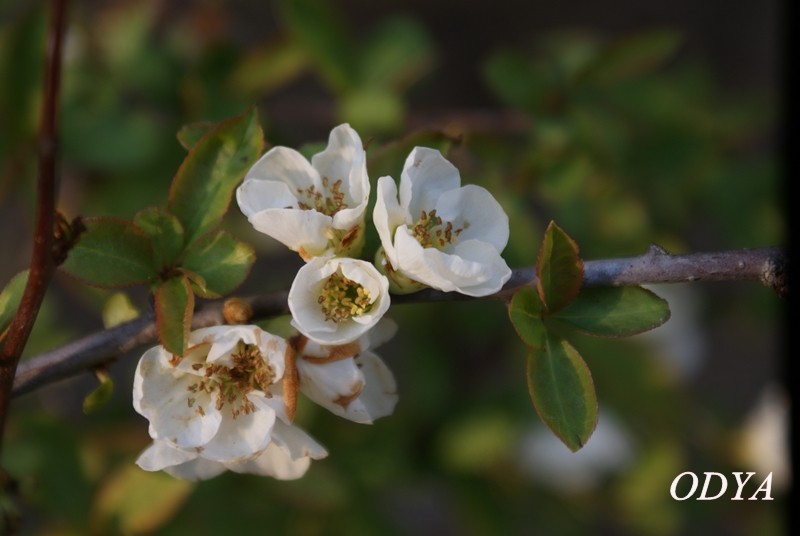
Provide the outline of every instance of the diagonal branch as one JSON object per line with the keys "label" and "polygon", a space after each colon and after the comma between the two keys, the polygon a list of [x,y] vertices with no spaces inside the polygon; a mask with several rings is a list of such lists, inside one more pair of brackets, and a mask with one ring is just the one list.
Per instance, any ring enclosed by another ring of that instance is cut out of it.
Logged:
{"label": "diagonal branch", "polygon": [[[682,255],[671,255],[654,245],[646,254],[636,257],[588,261],[585,264],[585,285],[594,287],[705,281],[758,280],[784,296],[788,293],[786,253],[782,248],[777,247]],[[110,329],[92,334],[52,351],[32,358],[20,364],[14,384],[14,396],[26,393],[45,385],[80,373],[111,361],[121,354],[138,346],[154,342],[157,338],[153,315],[147,315]],[[264,318],[288,313],[286,291],[245,299],[252,308],[254,318]],[[477,299],[455,293],[426,290],[417,293],[391,298],[394,304]],[[500,292],[487,298],[507,300],[521,287],[535,283],[535,272],[533,268],[522,268],[514,271],[510,280]],[[193,329],[223,323],[222,303],[215,302],[207,305],[194,315]]]}
{"label": "diagonal branch", "polygon": [[26,344],[54,270],[54,261],[52,256],[55,216],[55,205],[57,186],[56,174],[58,133],[58,100],[60,81],[62,47],[65,24],[66,0],[54,0],[45,52],[43,106],[39,133],[37,193],[37,211],[31,263],[27,282],[17,312],[8,329],[4,343],[0,349],[0,445],[2,440],[11,392],[19,359]]}

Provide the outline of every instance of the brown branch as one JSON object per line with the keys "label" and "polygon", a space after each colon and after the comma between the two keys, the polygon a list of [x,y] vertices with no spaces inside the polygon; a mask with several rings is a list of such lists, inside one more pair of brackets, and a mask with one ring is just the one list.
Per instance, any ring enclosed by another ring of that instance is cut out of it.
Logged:
{"label": "brown branch", "polygon": [[58,134],[58,112],[62,47],[65,24],[66,0],[54,0],[47,40],[45,54],[43,104],[39,134],[37,193],[37,211],[32,256],[28,278],[17,312],[8,329],[4,343],[0,349],[0,446],[2,439],[17,365],[36,318],[54,269],[52,254],[56,194],[57,188],[56,174]]}
{"label": "brown branch", "polygon": [[[700,253],[685,255],[671,255],[653,246],[646,254],[638,257],[589,261],[585,263],[585,285],[595,287],[702,281],[758,280],[784,296],[788,291],[786,276],[786,256],[782,247],[751,249],[714,253]],[[30,359],[20,365],[14,387],[14,396],[32,391],[42,386],[77,374],[113,360],[119,355],[140,345],[156,341],[156,333],[152,315],[148,315],[111,329],[92,334],[52,351]],[[262,318],[288,313],[286,291],[245,299],[252,306],[254,318]],[[392,297],[393,304],[474,299],[460,294],[427,290],[412,294]],[[522,268],[514,271],[510,280],[501,291],[489,298],[505,300],[521,287],[535,282],[534,268]],[[223,303],[214,302],[207,305],[195,314],[193,328],[223,324]]]}

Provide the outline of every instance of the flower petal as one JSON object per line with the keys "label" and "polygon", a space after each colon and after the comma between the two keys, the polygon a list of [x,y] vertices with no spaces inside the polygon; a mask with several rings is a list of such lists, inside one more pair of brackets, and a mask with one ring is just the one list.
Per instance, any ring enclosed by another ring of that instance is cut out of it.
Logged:
{"label": "flower petal", "polygon": [[238,473],[252,474],[271,477],[281,480],[293,480],[302,477],[307,471],[310,466],[311,459],[307,457],[303,457],[296,460],[292,460],[285,451],[273,443],[270,443],[264,451],[259,454],[256,458],[242,462],[225,464],[226,468]]}
{"label": "flower petal", "polygon": [[154,439],[166,439],[183,448],[190,448],[202,446],[216,434],[220,424],[221,418],[210,395],[201,392],[195,393],[189,390],[200,381],[197,376],[184,373],[169,366],[162,366],[161,347],[155,347],[144,354],[137,366],[134,382],[134,408],[150,421],[151,436],[155,432]]}
{"label": "flower petal", "polygon": [[199,457],[185,463],[165,468],[164,471],[174,477],[184,480],[191,481],[206,480],[217,476],[225,471],[226,467],[224,464]]}
{"label": "flower petal", "polygon": [[302,154],[295,150],[287,147],[278,146],[271,149],[258,160],[245,176],[245,181],[252,180],[275,181],[285,183],[293,192],[299,189],[305,189],[313,186],[318,189],[321,185],[320,177],[317,171]]}
{"label": "flower petal", "polygon": [[357,422],[371,422],[368,415],[358,412],[361,408],[354,403],[365,387],[365,377],[355,363],[353,358],[344,359],[320,364],[313,363],[301,358],[297,361],[297,367],[300,378],[300,391],[313,401],[333,413]]}
{"label": "flower petal", "polygon": [[454,291],[473,296],[483,296],[497,292],[510,277],[511,271],[496,249],[490,244],[476,240],[458,241],[450,254],[433,248],[423,248],[406,228],[399,228],[396,239],[401,262],[399,269],[412,278],[440,290],[448,292]]}
{"label": "flower petal", "polygon": [[159,471],[171,466],[182,464],[198,457],[198,453],[194,451],[177,448],[165,441],[159,440],[154,440],[152,444],[143,452],[136,461],[137,465],[144,470],[149,471]]}
{"label": "flower petal", "polygon": [[439,197],[446,191],[460,188],[460,176],[458,170],[436,150],[422,147],[415,147],[406,159],[400,182],[400,203],[410,214],[412,222],[418,220],[423,210],[427,212],[434,208]]}
{"label": "flower petal", "polygon": [[364,352],[356,357],[322,364],[312,363],[300,358],[297,363],[298,371],[301,377],[301,390],[308,398],[337,415],[358,423],[371,424],[375,419],[391,414],[397,401],[396,384],[392,373],[378,356],[371,352]]}
{"label": "flower petal", "polygon": [[[243,214],[249,219],[259,212],[270,209],[299,209],[296,189],[283,182],[271,180],[247,179],[236,190],[237,202]],[[263,233],[268,231],[257,229]]]}
{"label": "flower petal", "polygon": [[372,352],[367,351],[360,354],[355,358],[355,362],[365,377],[366,385],[358,400],[371,421],[392,414],[398,400],[397,387],[393,374],[380,357]]}
{"label": "flower petal", "polygon": [[[377,323],[389,308],[388,280],[370,263],[356,259],[342,258],[315,258],[299,269],[288,295],[288,303],[292,316],[292,325],[307,337],[321,344],[332,345],[348,343],[356,339]],[[325,282],[329,276],[341,268],[344,276],[366,288],[370,294],[372,306],[371,311],[337,322],[327,320],[318,302]]]}
{"label": "flower petal", "polygon": [[384,317],[370,330],[363,336],[359,340],[361,351],[376,348],[394,337],[398,330],[398,324],[390,318]]}
{"label": "flower petal", "polygon": [[464,294],[476,297],[486,296],[500,291],[505,284],[510,278],[513,273],[498,251],[485,242],[476,240],[466,240],[458,242],[453,250],[453,254],[469,262],[479,262],[483,264],[484,268],[485,279],[459,284],[458,291]]}
{"label": "flower petal", "polygon": [[[226,402],[222,409],[224,413],[222,421],[217,434],[203,447],[202,458],[223,462],[232,462],[248,458],[255,453],[264,449],[270,441],[272,429],[276,419],[274,411],[258,409],[248,414],[240,413],[237,417],[232,417],[230,403]],[[232,403],[237,405],[241,403],[237,400]]]}
{"label": "flower petal", "polygon": [[355,259],[343,258],[339,263],[342,275],[346,278],[360,285],[369,293],[370,303],[374,303],[380,300],[381,297],[388,292],[388,280],[377,271],[372,264]]}
{"label": "flower petal", "polygon": [[309,435],[301,429],[295,426],[287,424],[281,421],[276,421],[273,431],[273,443],[285,451],[291,460],[297,460],[306,457],[313,459],[320,459],[325,458],[328,454],[327,450]]}
{"label": "flower petal", "polygon": [[479,186],[470,184],[460,188],[443,193],[436,203],[437,216],[452,223],[455,229],[463,229],[458,236],[459,241],[474,239],[480,240],[493,245],[498,251],[502,251],[508,242],[509,234],[509,222],[506,213],[489,191]]}
{"label": "flower petal", "polygon": [[345,123],[334,128],[329,135],[329,142],[326,149],[312,157],[311,164],[318,172],[319,176],[328,179],[328,183],[332,184],[339,180],[343,183],[341,190],[344,194],[344,201],[348,207],[365,206],[369,195],[369,182],[366,167],[366,156],[361,140],[356,131]]}
{"label": "flower petal", "polygon": [[307,255],[314,257],[325,255],[331,245],[328,230],[334,225],[331,217],[314,210],[288,209],[267,209],[259,212],[250,217],[249,221],[257,231],[264,233],[282,243],[292,250],[299,252],[304,249]]}
{"label": "flower petal", "polygon": [[380,238],[386,257],[395,269],[398,264],[394,241],[394,233],[399,226],[413,223],[408,213],[399,203],[397,197],[397,186],[391,177],[386,176],[378,178],[376,203],[373,212],[373,222]]}

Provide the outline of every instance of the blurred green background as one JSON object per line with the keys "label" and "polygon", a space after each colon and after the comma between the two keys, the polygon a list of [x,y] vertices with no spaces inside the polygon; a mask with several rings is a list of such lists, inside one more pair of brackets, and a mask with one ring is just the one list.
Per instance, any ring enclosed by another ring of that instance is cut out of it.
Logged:
{"label": "blurred green background", "polygon": [[[578,242],[586,259],[638,255],[654,242],[675,253],[779,245],[786,239],[778,159],[779,2],[569,2],[556,5],[507,0],[483,2],[241,1],[72,1],[63,73],[60,209],[68,216],[111,215],[129,217],[147,205],[164,205],[172,176],[185,155],[174,135],[185,122],[224,119],[258,103],[268,143],[317,151],[334,125],[349,121],[368,145],[370,178],[399,175],[406,155],[415,144],[439,147],[460,168],[463,181],[488,187],[509,213],[512,237],[504,255],[512,267],[533,265],[546,223],[553,219]],[[81,412],[82,400],[98,383],[88,374],[15,399],[1,462],[17,480],[23,534],[379,534],[494,535],[525,534],[787,534],[786,402],[782,382],[782,301],[755,283],[672,285],[655,289],[672,304],[673,319],[655,332],[624,341],[579,340],[576,344],[591,368],[600,402],[600,424],[585,449],[574,455],[547,433],[529,402],[524,375],[525,352],[499,303],[400,305],[390,311],[401,331],[379,350],[396,375],[401,397],[394,415],[368,427],[349,423],[307,403],[300,406],[298,421],[331,452],[297,482],[229,474],[195,485],[140,471],[132,463],[149,441],[146,422],[131,409],[130,381],[140,349],[114,362],[115,393],[109,405],[88,416]],[[0,285],[28,265],[34,204],[35,148],[47,3],[39,1],[5,0],[0,6],[0,240],[7,249],[0,267]],[[110,295],[56,276],[26,353],[29,357],[101,328],[101,309]],[[773,471],[772,501],[731,501],[732,489],[719,501],[673,501],[668,491],[673,478],[684,471],[725,473],[735,489],[731,471],[758,471],[747,496]],[[301,260],[253,230],[234,207],[225,225],[257,248],[258,261],[241,294],[288,288]],[[128,295],[143,312],[149,309],[147,295],[133,289]]]}

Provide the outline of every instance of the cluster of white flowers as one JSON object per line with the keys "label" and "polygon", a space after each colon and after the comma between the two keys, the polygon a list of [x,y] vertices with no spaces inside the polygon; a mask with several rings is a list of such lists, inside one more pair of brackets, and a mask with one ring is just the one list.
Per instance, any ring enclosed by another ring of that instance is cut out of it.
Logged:
{"label": "cluster of white flowers", "polygon": [[220,326],[193,331],[185,356],[174,356],[160,346],[146,351],[137,367],[133,392],[134,408],[148,420],[153,443],[136,462],[147,471],[163,470],[177,477],[194,480],[210,478],[226,470],[291,479],[302,477],[312,460],[327,456],[326,450],[292,422],[298,392],[337,415],[362,424],[393,413],[397,398],[394,376],[372,349],[394,335],[397,325],[383,317],[390,305],[390,292],[407,293],[428,287],[482,297],[499,291],[512,274],[501,255],[509,236],[507,215],[487,190],[473,185],[461,186],[458,170],[436,150],[416,147],[406,160],[398,188],[391,176],[379,178],[373,220],[382,244],[373,263],[358,259],[364,244],[365,221],[370,189],[364,149],[359,135],[345,123],[332,130],[327,148],[308,162],[298,151],[284,147],[272,148],[251,168],[237,192],[238,205],[255,229],[282,242],[307,262],[298,272],[287,297],[293,326],[300,334],[286,341],[255,326]]}

